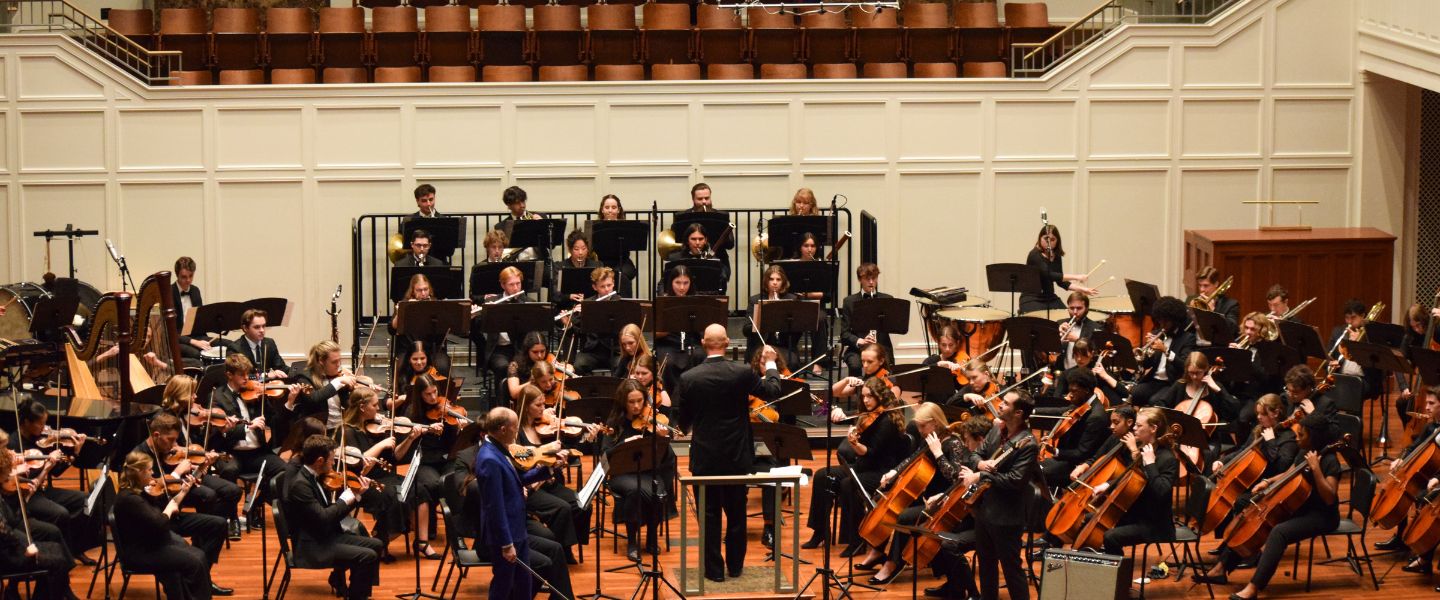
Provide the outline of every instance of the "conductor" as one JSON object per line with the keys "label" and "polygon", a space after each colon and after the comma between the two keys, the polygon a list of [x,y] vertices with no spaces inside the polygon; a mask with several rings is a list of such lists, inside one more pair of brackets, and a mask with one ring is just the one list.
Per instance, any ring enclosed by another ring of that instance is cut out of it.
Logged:
{"label": "conductor", "polygon": [[[681,376],[675,394],[676,424],[680,430],[692,433],[690,471],[694,476],[743,475],[753,472],[754,446],[748,413],[748,396],[753,395],[767,400],[775,398],[780,392],[779,374],[774,361],[767,362],[763,379],[743,363],[724,359],[724,353],[729,341],[725,326],[713,323],[704,330],[702,342],[707,358]],[[721,582],[727,572],[731,578],[741,576],[746,548],[746,486],[706,486],[704,525],[704,575],[712,581]],[[726,549],[723,560],[720,550],[720,521],[722,509],[727,523],[724,541]]]}

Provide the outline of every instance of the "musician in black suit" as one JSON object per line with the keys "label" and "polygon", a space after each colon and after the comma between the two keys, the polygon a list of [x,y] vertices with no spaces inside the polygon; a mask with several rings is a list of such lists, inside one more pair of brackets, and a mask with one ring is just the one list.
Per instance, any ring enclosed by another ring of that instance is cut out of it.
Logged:
{"label": "musician in black suit", "polygon": [[436,202],[436,189],[433,185],[427,184],[420,184],[415,188],[413,193],[415,201],[417,207],[417,211],[409,215],[410,218],[437,218],[441,216],[435,208]]}
{"label": "musician in black suit", "polygon": [[1057,320],[1062,344],[1062,352],[1051,367],[1060,371],[1078,366],[1074,357],[1075,343],[1082,339],[1088,340],[1098,328],[1097,323],[1089,318],[1089,296],[1081,292],[1071,292],[1067,299],[1067,308],[1068,316],[1064,319]]}
{"label": "musician in black suit", "polygon": [[[1402,339],[1401,349],[1408,357],[1415,348],[1429,349],[1436,342],[1440,342],[1440,336],[1433,331],[1429,332],[1430,338],[1426,339],[1427,331],[1436,314],[1440,312],[1440,308],[1430,308],[1416,302],[1407,309],[1405,334]],[[1422,388],[1422,381],[1412,381],[1413,376],[1397,374],[1396,379],[1400,393],[1399,397],[1396,401],[1396,411],[1402,423],[1408,426],[1411,417],[1410,412],[1420,403],[1415,400],[1416,391],[1412,388]]]}
{"label": "musician in black suit", "polygon": [[[174,268],[175,279],[172,285],[173,306],[176,313],[176,331],[184,331],[185,319],[189,309],[202,307],[204,304],[200,289],[193,284],[196,264],[192,257],[182,256],[175,261]],[[193,366],[198,366],[201,352],[210,348],[211,344],[203,338],[192,338],[191,336],[179,335],[181,358],[194,360]]]}
{"label": "musician in black suit", "polygon": [[410,243],[410,253],[395,262],[395,267],[431,267],[446,266],[446,261],[442,258],[430,255],[432,244],[431,234],[423,229],[416,229],[412,232]]}
{"label": "musician in black suit", "polygon": [[[1133,432],[1120,439],[1127,448],[1120,452],[1119,459],[1126,465],[1139,461],[1139,470],[1144,473],[1146,482],[1143,490],[1116,525],[1103,534],[1104,551],[1108,554],[1123,554],[1125,547],[1143,543],[1173,541],[1175,532],[1171,496],[1174,483],[1179,477],[1179,461],[1169,446],[1156,443],[1167,427],[1167,420],[1162,408],[1149,407],[1139,410]],[[1109,482],[1096,486],[1096,493],[1100,494],[1109,489]]]}
{"label": "musician in black suit", "polygon": [[[223,410],[230,419],[230,426],[210,434],[214,449],[229,454],[231,459],[218,461],[215,471],[219,477],[234,482],[243,474],[261,473],[264,481],[268,481],[281,471],[283,463],[272,448],[283,439],[278,436],[267,436],[267,420],[277,412],[276,405],[286,407],[285,412],[292,412],[299,397],[299,385],[288,385],[282,402],[273,402],[262,392],[256,400],[248,402],[241,398],[241,391],[247,384],[252,367],[247,358],[239,354],[232,354],[226,358],[225,367],[226,383],[213,389],[207,409],[216,408]],[[269,485],[260,485],[257,499],[263,503],[268,496]]]}
{"label": "musician in black suit", "polygon": [[[676,424],[680,430],[693,432],[689,468],[694,476],[751,474],[754,457],[754,445],[749,419],[748,396],[753,395],[769,401],[780,393],[779,375],[774,362],[767,363],[764,378],[759,376],[745,364],[726,360],[723,355],[729,341],[724,325],[712,324],[705,329],[702,340],[707,359],[682,374],[675,396]],[[704,565],[705,576],[714,581],[723,581],[725,573],[737,578],[742,572],[746,547],[746,486],[709,486],[705,488],[706,497]],[[720,552],[720,517],[722,511],[726,514],[725,557]]]}
{"label": "musician in black suit", "polygon": [[[978,576],[982,597],[989,599],[997,598],[999,587],[998,571],[1002,569],[1011,600],[1029,600],[1028,583],[1020,554],[1022,537],[1035,495],[1033,484],[1039,477],[1036,461],[1037,449],[1028,420],[1035,403],[1025,391],[1010,391],[1001,399],[999,426],[993,428],[978,451],[968,459],[960,480],[968,487],[983,481],[989,482],[990,487],[974,506]],[[1012,451],[1003,461],[995,459],[1007,449]]]}
{"label": "musician in black suit", "polygon": [[[295,551],[301,559],[316,564],[330,564],[333,569],[329,581],[333,591],[352,600],[364,600],[370,597],[372,586],[378,582],[379,555],[384,544],[373,537],[345,533],[340,522],[360,499],[347,488],[332,501],[330,492],[319,483],[333,468],[336,443],[325,435],[313,435],[306,439],[300,452],[300,465],[292,470],[286,480],[283,494],[284,510],[296,540]],[[350,570],[350,581],[347,589],[344,573]]]}
{"label": "musician in black suit", "polygon": [[[501,332],[497,335],[484,335],[484,353],[487,367],[497,381],[504,381],[507,376],[510,363],[515,359],[517,338],[525,332]],[[522,303],[530,301],[529,293],[523,293],[523,274],[517,267],[507,267],[500,272],[499,276],[503,296],[485,296],[481,301],[487,303]],[[503,297],[510,297],[502,302],[498,300]]]}
{"label": "musician in black suit", "polygon": [[[1288,292],[1285,287],[1279,284],[1274,284],[1266,291],[1266,299],[1268,310],[1268,316],[1273,319],[1278,319],[1291,311],[1292,307],[1290,306]],[[1284,320],[1296,323],[1305,324],[1305,322],[1297,313]]]}
{"label": "musician in black suit", "polygon": [[1366,324],[1367,308],[1362,301],[1352,298],[1343,305],[1343,322],[1333,328],[1327,342],[1327,348],[1333,349],[1327,359],[1331,364],[1331,372],[1361,377],[1364,383],[1363,397],[1368,399],[1379,395],[1382,391],[1384,372],[1375,368],[1365,367],[1347,358],[1341,348],[1341,338],[1353,341],[1366,341],[1364,330]]}
{"label": "musician in black suit", "polygon": [[[44,576],[36,580],[33,598],[53,598],[59,600],[76,600],[76,596],[71,592],[69,574],[76,562],[65,545],[62,532],[53,525],[32,519],[22,521],[21,514],[6,502],[0,502],[0,573],[15,573],[35,570],[45,572]],[[0,473],[9,473],[14,465],[14,454],[0,451]],[[9,437],[4,431],[0,431],[0,446],[9,445]]]}
{"label": "musician in black suit", "polygon": [[[522,220],[533,220],[544,219],[542,215],[527,211],[527,193],[518,186],[512,186],[502,191],[502,201],[510,214],[497,222],[494,229],[504,232],[509,240],[514,238],[513,228],[516,222]],[[548,275],[551,261],[549,248],[535,247],[529,247],[522,250],[515,256],[513,260],[522,261],[542,260],[546,263],[544,272]]]}
{"label": "musician in black suit", "polygon": [[1062,379],[1066,392],[1065,398],[1071,407],[1068,411],[1073,411],[1086,404],[1091,402],[1081,422],[1073,424],[1059,439],[1049,441],[1055,446],[1051,457],[1040,462],[1041,471],[1048,486],[1055,489],[1062,488],[1068,483],[1069,475],[1075,466],[1089,459],[1104,442],[1109,433],[1108,418],[1103,408],[1103,399],[1092,399],[1096,387],[1096,379],[1091,372],[1078,367],[1064,372]]}
{"label": "musician in black suit", "polygon": [[[86,494],[73,489],[68,489],[47,485],[28,498],[25,507],[30,517],[54,525],[64,532],[66,543],[70,551],[78,555],[101,544],[99,522],[85,515]],[[33,399],[26,399],[17,406],[18,432],[9,438],[8,447],[16,452],[37,449],[37,444],[45,438],[44,433],[49,412],[42,403]],[[52,480],[65,474],[69,464],[63,461],[67,454],[56,445],[40,451],[56,462],[51,468],[48,475]],[[38,471],[44,468],[40,465],[31,465],[33,471]],[[78,453],[84,446],[77,446],[71,456]],[[15,502],[15,496],[6,497],[7,502]],[[17,504],[11,508],[19,511]]]}
{"label": "musician in black suit", "polygon": [[[176,534],[190,538],[195,547],[215,550],[206,554],[213,563],[227,534],[227,518],[233,519],[239,499],[239,488],[234,488],[234,492],[223,495],[201,483],[192,488],[185,497],[182,505],[195,508],[197,512],[181,512],[172,517],[171,528]],[[149,423],[149,436],[132,450],[150,457],[153,478],[165,476],[180,479],[197,474],[194,463],[184,458],[172,468],[165,461],[177,444],[180,432],[179,421],[175,416],[163,412],[154,416]],[[238,538],[238,528],[233,520],[229,530],[231,537]]]}
{"label": "musician in black suit", "polygon": [[[571,335],[579,336],[576,340],[576,348],[572,362],[575,371],[581,375],[588,375],[598,368],[613,368],[618,346],[618,334],[584,334],[575,329]],[[608,267],[599,267],[592,271],[590,277],[595,295],[585,300],[616,299],[614,271]],[[569,327],[579,327],[577,318],[583,318],[582,312],[561,320]]]}
{"label": "musician in black suit", "polygon": [[879,344],[886,352],[887,360],[893,353],[893,346],[889,332],[877,331],[871,336],[868,331],[863,334],[853,330],[851,323],[852,311],[856,302],[863,299],[880,298],[891,298],[891,295],[877,291],[880,271],[875,263],[863,263],[856,269],[856,275],[861,285],[861,291],[843,298],[840,315],[840,335],[849,376],[856,377],[861,376],[862,372],[861,368],[860,351],[870,344]]}
{"label": "musician in black suit", "polygon": [[1219,273],[1214,267],[1205,267],[1196,274],[1196,290],[1199,296],[1210,297],[1209,302],[1201,308],[1220,314],[1228,321],[1233,331],[1239,327],[1240,309],[1238,300],[1229,297],[1223,293],[1216,295],[1221,281]]}
{"label": "musician in black suit", "polygon": [[1196,347],[1196,335],[1186,327],[1189,322],[1186,306],[1177,298],[1166,296],[1156,301],[1151,311],[1151,316],[1156,325],[1156,331],[1150,333],[1141,348],[1148,348],[1151,355],[1140,363],[1141,377],[1131,392],[1131,402],[1137,406],[1149,406],[1152,396],[1179,380],[1183,375],[1185,359]]}
{"label": "musician in black suit", "polygon": [[248,309],[242,315],[242,337],[231,343],[227,354],[242,354],[248,359],[257,373],[268,379],[284,379],[287,375],[287,366],[274,340],[265,336],[268,322],[268,313],[260,309]]}

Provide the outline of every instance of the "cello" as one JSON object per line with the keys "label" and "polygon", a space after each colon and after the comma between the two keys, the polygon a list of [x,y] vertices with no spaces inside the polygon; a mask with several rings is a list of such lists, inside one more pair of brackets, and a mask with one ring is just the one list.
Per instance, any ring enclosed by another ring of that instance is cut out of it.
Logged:
{"label": "cello", "polygon": [[1417,556],[1423,555],[1436,547],[1440,542],[1440,489],[1427,491],[1418,501],[1418,507],[1412,520],[1405,529],[1403,541]]}
{"label": "cello", "polygon": [[[970,513],[975,504],[991,484],[986,480],[982,480],[968,487],[961,482],[957,482],[945,493],[945,499],[925,524],[924,528],[933,531],[954,531],[958,526]],[[929,536],[917,536],[919,539],[912,543],[911,547],[905,549],[905,562],[915,565],[929,565],[941,549],[941,543],[939,539]],[[1011,445],[1008,441],[1002,446],[1003,450],[993,457],[997,466],[1005,461],[1015,450],[1024,446],[1034,438],[1024,438],[1020,444]]]}
{"label": "cello", "polygon": [[[1258,556],[1273,527],[1288,518],[1302,505],[1312,492],[1313,486],[1307,478],[1299,476],[1310,468],[1307,461],[1301,461],[1274,479],[1272,483],[1251,498],[1251,505],[1246,507],[1235,519],[1224,540],[1224,544],[1244,556]],[[1350,443],[1351,435],[1345,434],[1342,439],[1327,446],[1319,452],[1321,456],[1334,451]]]}
{"label": "cello", "polygon": [[1372,523],[1379,527],[1388,528],[1397,526],[1405,516],[1415,499],[1425,492],[1426,482],[1440,470],[1440,446],[1433,437],[1417,445],[1415,449],[1400,459],[1398,464],[1384,475],[1378,484],[1369,517]]}
{"label": "cello", "polygon": [[[1116,526],[1122,517],[1133,505],[1145,488],[1148,482],[1146,475],[1140,468],[1142,460],[1132,460],[1118,478],[1111,486],[1104,500],[1094,511],[1091,517],[1080,529],[1071,545],[1072,549],[1090,548],[1097,549],[1103,547],[1103,537],[1106,531]],[[1166,434],[1154,441],[1155,446],[1170,445],[1180,436],[1182,429],[1179,424],[1171,424]]]}
{"label": "cello", "polygon": [[1113,480],[1122,474],[1127,468],[1118,457],[1119,451],[1128,448],[1122,443],[1116,445],[1097,460],[1073,482],[1065,490],[1047,514],[1045,523],[1047,531],[1069,544],[1074,541],[1091,509],[1091,502],[1095,495],[1094,488],[1102,483]]}
{"label": "cello", "polygon": [[[1199,392],[1177,404],[1175,410],[1194,417],[1204,425],[1212,425],[1218,422],[1218,418],[1211,403],[1204,398],[1209,390],[1209,385],[1204,381],[1215,373],[1225,369],[1222,357],[1216,357],[1214,365],[1210,366],[1205,375],[1201,379]],[[1201,452],[1199,448],[1180,444],[1177,448],[1180,454],[1184,454],[1191,464],[1197,463],[1200,459]],[[1183,481],[1188,475],[1186,467],[1182,465],[1179,476]]]}
{"label": "cello", "polygon": [[[1268,466],[1268,461],[1259,448],[1262,437],[1256,436],[1247,445],[1237,452],[1211,476],[1215,483],[1208,498],[1205,512],[1198,524],[1198,531],[1202,535],[1215,531],[1224,517],[1230,513],[1241,495],[1253,487]],[[1299,422],[1304,416],[1303,410],[1297,409],[1290,418],[1278,424],[1276,428],[1290,428]]]}
{"label": "cello", "polygon": [[900,513],[912,504],[924,491],[937,472],[937,466],[927,446],[922,448],[895,469],[897,474],[888,491],[883,493],[877,501],[867,496],[867,503],[871,505],[871,509],[860,522],[858,529],[859,536],[873,548],[879,548],[888,540]]}
{"label": "cello", "polygon": [[1059,439],[1078,423],[1085,419],[1100,395],[1097,390],[1086,401],[1067,412],[1063,418],[1059,419],[1051,429],[1041,438],[1037,461],[1043,461],[1054,456],[1058,451]]}

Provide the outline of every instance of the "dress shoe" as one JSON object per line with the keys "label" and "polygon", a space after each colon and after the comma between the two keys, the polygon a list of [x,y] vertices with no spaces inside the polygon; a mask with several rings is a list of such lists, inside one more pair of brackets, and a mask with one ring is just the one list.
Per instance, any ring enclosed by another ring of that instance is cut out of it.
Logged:
{"label": "dress shoe", "polygon": [[660,555],[661,551],[657,543],[646,544],[645,551],[646,553],[652,555]]}
{"label": "dress shoe", "polygon": [[1405,550],[1406,546],[1403,541],[1398,535],[1387,540],[1374,543],[1374,547],[1376,550],[1387,551]]}
{"label": "dress shoe", "polygon": [[84,554],[79,554],[74,558],[83,566],[94,566],[97,564],[95,560]]}
{"label": "dress shoe", "polygon": [[854,565],[855,570],[872,571],[876,571],[886,562],[887,557],[883,555],[876,560],[863,562]]}
{"label": "dress shoe", "polygon": [[723,583],[725,580],[723,576],[714,576],[706,575],[706,579],[713,582],[718,583]]}
{"label": "dress shoe", "polygon": [[762,531],[761,543],[763,547],[769,548],[773,548],[774,544],[774,537],[773,526],[766,525]]}
{"label": "dress shoe", "polygon": [[1234,566],[1235,569],[1252,569],[1256,567],[1258,563],[1258,554],[1256,557],[1252,557],[1247,559],[1243,559]]}
{"label": "dress shoe", "polygon": [[815,532],[808,540],[803,543],[801,547],[804,549],[814,549],[819,547],[825,542],[825,536],[819,532]]}
{"label": "dress shoe", "polygon": [[378,560],[383,564],[392,564],[397,562],[397,558],[392,554],[386,552],[378,557]]}
{"label": "dress shoe", "polygon": [[850,558],[860,553],[864,546],[858,542],[854,542],[844,548],[840,554],[840,558]]}
{"label": "dress shoe", "polygon": [[220,586],[213,583],[211,585],[212,595],[219,596],[229,596],[233,595],[234,591],[233,589]]}
{"label": "dress shoe", "polygon": [[626,549],[626,558],[632,562],[639,563],[640,561],[640,553],[638,544],[632,541],[627,541]]}
{"label": "dress shoe", "polygon": [[347,596],[348,592],[348,586],[346,585],[344,572],[336,570],[331,572],[328,581],[334,596],[343,598]]}
{"label": "dress shoe", "polygon": [[1222,550],[1221,545],[1206,551],[1207,555],[1212,556],[1218,556]]}
{"label": "dress shoe", "polygon": [[238,520],[230,520],[229,523],[228,536],[231,541],[237,541],[242,539],[241,528]]}
{"label": "dress shoe", "polygon": [[1411,573],[1427,575],[1427,576],[1432,574],[1432,568],[1430,563],[1425,561],[1417,560],[1406,564],[1402,567],[1402,571]]}
{"label": "dress shoe", "polygon": [[886,585],[895,579],[903,569],[898,569],[898,568],[888,576],[883,579],[877,576],[872,576],[867,580],[870,585]]}
{"label": "dress shoe", "polygon": [[1191,580],[1196,583],[1202,583],[1214,585],[1228,585],[1228,578],[1226,575],[1214,576],[1204,573],[1196,573],[1191,575]]}
{"label": "dress shoe", "polygon": [[947,586],[943,586],[925,588],[923,591],[923,597],[942,598],[947,598],[958,597],[960,594],[953,593]]}
{"label": "dress shoe", "polygon": [[1248,597],[1242,596],[1238,593],[1233,593],[1229,595],[1229,600],[1254,600],[1255,597]]}
{"label": "dress shoe", "polygon": [[743,568],[738,569],[730,570],[727,574],[729,578],[740,578],[743,572]]}

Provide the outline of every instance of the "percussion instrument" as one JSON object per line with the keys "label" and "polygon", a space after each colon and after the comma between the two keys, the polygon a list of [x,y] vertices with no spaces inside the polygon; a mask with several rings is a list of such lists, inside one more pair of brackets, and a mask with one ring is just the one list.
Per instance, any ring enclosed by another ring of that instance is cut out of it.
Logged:
{"label": "percussion instrument", "polygon": [[48,293],[36,284],[30,283],[18,283],[0,286],[0,305],[5,305],[7,309],[5,314],[0,317],[0,338],[19,340],[34,337],[30,331],[34,311],[40,300],[44,299]]}
{"label": "percussion instrument", "polygon": [[954,323],[965,338],[966,353],[971,356],[982,354],[1001,342],[1004,336],[1003,320],[1010,318],[1009,312],[987,307],[947,307],[936,312],[936,320],[942,322],[948,321]]}
{"label": "percussion instrument", "polygon": [[1152,321],[1148,315],[1139,315],[1128,296],[1105,296],[1090,299],[1090,312],[1104,314],[1107,330],[1127,338],[1137,348],[1143,343],[1145,334],[1154,328]]}
{"label": "percussion instrument", "polygon": [[[1017,316],[1038,318],[1053,321],[1061,319],[1068,319],[1069,315],[1066,309],[1056,309],[1052,310],[1038,310],[1021,313]],[[1110,316],[1092,310],[1086,312],[1086,318],[1098,324],[1106,323]]]}
{"label": "percussion instrument", "polygon": [[988,307],[992,305],[988,298],[973,295],[969,295],[966,300],[961,301],[951,304],[941,304],[923,297],[914,299],[919,310],[921,317],[925,322],[932,338],[938,338],[940,328],[947,320],[937,320],[937,312],[946,309],[955,309],[967,307]]}

